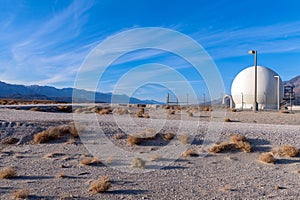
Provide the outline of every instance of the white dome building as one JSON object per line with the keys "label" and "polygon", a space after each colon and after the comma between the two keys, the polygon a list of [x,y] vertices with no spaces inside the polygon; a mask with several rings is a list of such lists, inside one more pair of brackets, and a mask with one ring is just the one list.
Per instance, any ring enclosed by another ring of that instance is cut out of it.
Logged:
{"label": "white dome building", "polygon": [[[278,74],[272,70],[268,68],[260,66],[257,66],[257,95],[258,109],[277,109],[278,95],[277,96],[278,84],[278,78],[279,80],[279,95],[281,101],[283,94],[283,86],[282,81]],[[254,101],[254,90],[255,82],[254,84],[255,74],[255,67],[253,66],[245,69],[238,74],[234,80],[232,84],[231,91],[232,98],[236,108],[241,109],[252,109]]]}

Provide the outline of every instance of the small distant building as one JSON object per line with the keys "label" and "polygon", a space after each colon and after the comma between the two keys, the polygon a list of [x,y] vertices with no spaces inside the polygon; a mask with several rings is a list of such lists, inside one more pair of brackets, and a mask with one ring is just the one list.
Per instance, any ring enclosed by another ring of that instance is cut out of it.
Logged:
{"label": "small distant building", "polygon": [[[266,67],[261,66],[257,66],[257,95],[258,109],[277,109],[278,97],[278,91],[280,99],[279,103],[283,98],[283,84],[281,79],[277,73],[270,69]],[[231,92],[232,98],[236,108],[241,109],[252,109],[254,100],[254,93],[255,67],[254,66],[246,68],[237,75],[232,83]],[[279,91],[278,90],[278,80],[279,82]]]}

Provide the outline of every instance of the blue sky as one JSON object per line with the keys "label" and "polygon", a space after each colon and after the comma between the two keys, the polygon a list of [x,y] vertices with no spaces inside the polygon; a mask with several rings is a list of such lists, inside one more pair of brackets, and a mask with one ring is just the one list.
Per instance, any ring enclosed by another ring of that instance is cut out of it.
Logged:
{"label": "blue sky", "polygon": [[[60,88],[74,86],[74,82],[81,65],[91,50],[106,39],[113,35],[133,28],[158,27],[172,29],[187,35],[199,43],[205,49],[217,66],[223,79],[226,93],[230,92],[231,83],[237,73],[243,69],[253,64],[253,56],[247,54],[248,50],[255,48],[258,52],[258,64],[271,68],[279,74],[283,80],[288,80],[300,74],[300,17],[299,12],[300,2],[296,0],[278,1],[237,1],[231,0],[207,1],[203,0],[187,1],[130,0],[92,1],[79,0],[75,1],[63,0],[30,0],[0,0],[0,80],[10,83],[30,85],[34,84],[54,86]],[[114,90],[114,86],[123,75],[135,66],[151,63],[158,63],[170,66],[186,76],[197,93],[198,97],[202,99],[203,93],[207,93],[207,87],[201,77],[196,76],[190,64],[170,53],[147,49],[142,51],[130,52],[114,62],[101,79],[97,90],[104,92],[110,92]],[[164,100],[166,88],[155,85],[147,85],[135,91],[134,95],[138,98]],[[156,67],[145,72],[145,79],[150,73],[155,74]]]}

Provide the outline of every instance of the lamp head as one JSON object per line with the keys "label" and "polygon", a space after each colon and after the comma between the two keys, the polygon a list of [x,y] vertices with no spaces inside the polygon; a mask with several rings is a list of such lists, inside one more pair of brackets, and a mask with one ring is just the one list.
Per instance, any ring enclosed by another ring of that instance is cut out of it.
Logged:
{"label": "lamp head", "polygon": [[248,51],[248,54],[256,54],[257,51],[255,50],[252,50]]}

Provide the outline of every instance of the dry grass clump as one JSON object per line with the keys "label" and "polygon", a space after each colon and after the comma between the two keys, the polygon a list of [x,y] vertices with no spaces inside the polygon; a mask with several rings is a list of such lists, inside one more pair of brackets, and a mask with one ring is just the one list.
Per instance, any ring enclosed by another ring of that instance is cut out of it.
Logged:
{"label": "dry grass clump", "polygon": [[105,108],[101,109],[98,113],[98,114],[103,115],[105,115],[111,113],[111,109],[106,109]]}
{"label": "dry grass clump", "polygon": [[119,133],[116,134],[112,137],[115,139],[122,139],[123,138],[123,134]]}
{"label": "dry grass clump", "polygon": [[3,168],[0,172],[0,179],[8,179],[13,178],[17,176],[17,174],[16,170],[12,167],[7,167]]}
{"label": "dry grass clump", "polygon": [[199,155],[198,150],[191,148],[193,149],[188,149],[182,153],[182,156],[185,157],[198,157]]}
{"label": "dry grass clump", "polygon": [[181,143],[185,145],[189,143],[190,137],[190,136],[186,134],[181,134],[183,135],[179,135],[178,138]]}
{"label": "dry grass clump", "polygon": [[142,138],[131,135],[130,134],[127,138],[127,142],[131,145],[138,145],[142,143]]}
{"label": "dry grass clump", "polygon": [[232,112],[237,112],[237,109],[236,108],[232,108],[231,111]]}
{"label": "dry grass clump", "polygon": [[226,142],[222,142],[219,144],[217,144],[212,147],[208,149],[208,152],[212,153],[216,153],[225,152],[231,151],[235,149],[235,145],[231,143]]}
{"label": "dry grass clump", "polygon": [[167,133],[163,134],[163,139],[167,140],[168,141],[172,140],[173,138],[174,140],[175,134],[173,133]]}
{"label": "dry grass clump", "polygon": [[11,137],[4,139],[5,140],[1,143],[7,145],[13,144],[16,144],[19,140],[19,139],[12,137]]}
{"label": "dry grass clump", "polygon": [[231,122],[230,118],[224,118],[224,122]]}
{"label": "dry grass clump", "polygon": [[85,158],[81,160],[80,159],[80,164],[83,165],[90,165],[97,164],[101,164],[101,163],[100,159],[99,159],[95,157],[93,158]]}
{"label": "dry grass clump", "polygon": [[38,133],[34,135],[34,142],[39,144],[48,142],[49,141],[58,139],[65,135],[69,134],[71,136],[75,138],[79,137],[79,135],[74,125],[70,125],[72,126],[67,126],[51,127],[44,131]]}
{"label": "dry grass clump", "polygon": [[272,149],[272,152],[274,155],[282,157],[282,156],[291,157],[296,157],[298,155],[299,151],[299,149],[297,149],[297,148],[290,145],[282,145],[281,147],[275,148]]}
{"label": "dry grass clump", "polygon": [[13,192],[12,197],[15,199],[24,199],[28,198],[29,194],[29,190],[17,190]]}
{"label": "dry grass clump", "polygon": [[154,129],[146,129],[146,130],[142,132],[139,134],[138,133],[138,137],[142,139],[143,140],[154,140],[156,138],[157,134],[156,130]]}
{"label": "dry grass clump", "polygon": [[67,178],[68,176],[64,174],[66,173],[61,172],[60,172],[56,174],[55,177],[55,178],[59,179],[63,178]]}
{"label": "dry grass clump", "polygon": [[109,176],[103,176],[99,177],[99,179],[92,182],[89,188],[89,192],[90,191],[94,194],[98,193],[102,193],[108,191],[111,186],[110,180]]}
{"label": "dry grass clump", "polygon": [[251,152],[252,148],[251,144],[248,142],[246,137],[242,135],[238,134],[233,134],[235,135],[230,136],[230,141],[228,142],[222,142],[219,144],[214,145],[212,148],[211,148],[207,150],[212,153],[229,152],[227,151],[241,150],[248,153]]}
{"label": "dry grass clump", "polygon": [[145,118],[150,118],[150,115],[147,113],[142,116]]}
{"label": "dry grass clump", "polygon": [[272,163],[274,164],[276,160],[275,159],[273,155],[271,154],[273,153],[267,152],[266,153],[262,153],[259,157],[258,160],[265,163]]}
{"label": "dry grass clump", "polygon": [[162,159],[160,158],[162,157],[157,154],[152,154],[151,156],[150,154],[149,160],[152,161],[156,161]]}
{"label": "dry grass clump", "polygon": [[172,109],[168,110],[168,114],[173,115],[177,112],[174,110],[170,110]]}
{"label": "dry grass clump", "polygon": [[111,111],[115,114],[122,115],[130,113],[129,112],[127,108],[118,107],[116,108],[113,109],[115,110]]}
{"label": "dry grass clump", "polygon": [[139,158],[133,158],[132,163],[132,167],[137,168],[145,168],[145,161],[143,159]]}

